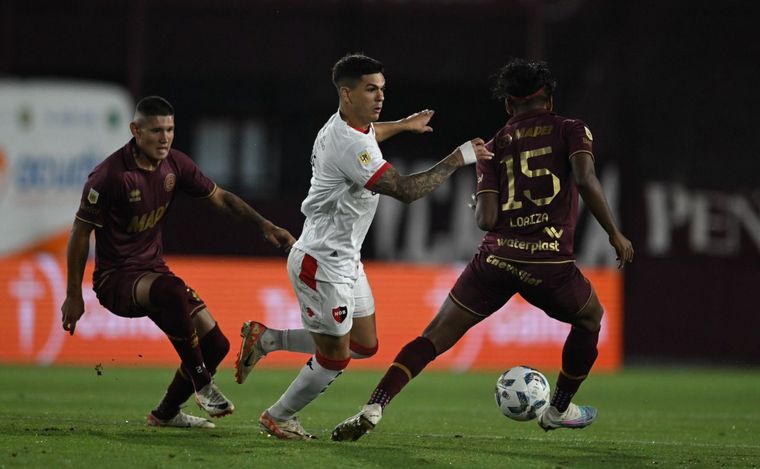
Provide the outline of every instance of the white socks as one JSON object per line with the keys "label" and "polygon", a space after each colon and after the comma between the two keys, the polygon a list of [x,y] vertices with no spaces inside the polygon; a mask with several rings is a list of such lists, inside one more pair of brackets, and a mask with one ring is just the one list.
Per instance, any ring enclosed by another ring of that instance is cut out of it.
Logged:
{"label": "white socks", "polygon": [[329,385],[341,374],[343,370],[332,370],[325,368],[319,364],[315,356],[312,356],[277,402],[268,409],[270,415],[277,420],[288,420],[326,390]]}
{"label": "white socks", "polygon": [[[304,329],[296,329],[280,330],[268,328],[262,335],[260,343],[265,354],[274,351],[283,350],[300,353],[313,354],[317,351],[310,332]],[[366,355],[360,354],[352,350],[350,358],[357,359],[369,358],[372,355]]]}
{"label": "white socks", "polygon": [[281,350],[310,354],[314,354],[316,349],[315,345],[311,336],[310,332],[304,329],[297,329],[279,330],[268,328],[262,335],[260,343],[264,352],[267,353],[274,351]]}

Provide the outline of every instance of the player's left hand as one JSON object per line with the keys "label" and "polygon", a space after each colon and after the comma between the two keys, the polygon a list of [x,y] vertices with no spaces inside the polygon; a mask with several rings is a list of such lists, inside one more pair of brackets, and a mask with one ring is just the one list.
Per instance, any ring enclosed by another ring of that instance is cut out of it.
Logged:
{"label": "player's left hand", "polygon": [[429,122],[433,116],[435,111],[426,109],[409,116],[403,119],[405,125],[408,131],[416,133],[423,133],[432,132],[433,128],[428,125]]}
{"label": "player's left hand", "polygon": [[288,252],[296,240],[286,229],[277,226],[270,222],[266,222],[262,228],[263,234],[264,236],[269,242],[278,247],[282,247],[287,252]]}

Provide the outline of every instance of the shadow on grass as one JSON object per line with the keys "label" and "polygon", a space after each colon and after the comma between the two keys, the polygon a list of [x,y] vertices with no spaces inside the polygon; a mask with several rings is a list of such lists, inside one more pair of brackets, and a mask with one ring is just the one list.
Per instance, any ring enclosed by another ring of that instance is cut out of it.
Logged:
{"label": "shadow on grass", "polygon": [[329,449],[336,458],[346,462],[346,467],[382,467],[435,466],[442,465],[458,467],[505,467],[509,465],[523,464],[529,467],[626,467],[642,465],[647,458],[623,448],[611,447],[603,448],[591,441],[586,445],[577,443],[565,444],[537,439],[513,439],[501,437],[487,438],[472,436],[414,435],[393,434],[389,436],[378,438],[373,434],[357,442],[334,443]]}

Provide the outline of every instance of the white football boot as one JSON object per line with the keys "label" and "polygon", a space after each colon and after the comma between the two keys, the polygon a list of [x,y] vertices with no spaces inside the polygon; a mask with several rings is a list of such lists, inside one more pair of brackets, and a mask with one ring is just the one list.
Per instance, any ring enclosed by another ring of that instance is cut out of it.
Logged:
{"label": "white football boot", "polygon": [[567,428],[576,429],[583,428],[594,422],[597,416],[597,412],[596,408],[589,406],[580,406],[570,403],[567,409],[564,413],[559,412],[555,407],[551,406],[542,413],[538,420],[539,425],[546,431],[562,428]]}
{"label": "white football boot", "polygon": [[235,408],[234,404],[225,397],[212,381],[201,389],[195,392],[195,400],[199,407],[208,413],[211,417],[222,417],[230,414],[234,412]]}
{"label": "white football boot", "polygon": [[307,440],[316,439],[313,435],[307,433],[300,423],[297,417],[295,416],[287,420],[278,420],[271,416],[268,411],[264,411],[259,418],[259,425],[262,433],[281,439],[288,440]]}
{"label": "white football boot", "polygon": [[374,404],[368,404],[363,406],[361,412],[345,420],[336,426],[332,433],[331,439],[334,441],[355,441],[374,428],[378,424],[382,417],[382,407],[376,403]]}
{"label": "white football boot", "polygon": [[204,418],[194,416],[186,414],[180,411],[175,416],[170,419],[164,420],[158,418],[151,413],[147,416],[146,426],[163,427],[190,428],[215,428],[215,424]]}

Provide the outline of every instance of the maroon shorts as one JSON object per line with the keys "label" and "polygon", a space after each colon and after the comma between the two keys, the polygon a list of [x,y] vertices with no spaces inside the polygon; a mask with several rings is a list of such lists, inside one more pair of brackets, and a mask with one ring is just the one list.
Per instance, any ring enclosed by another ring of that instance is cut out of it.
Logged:
{"label": "maroon shorts", "polygon": [[500,309],[517,292],[528,302],[546,312],[549,316],[564,322],[569,322],[587,303],[593,290],[590,284],[573,262],[557,263],[523,263],[511,261],[482,252],[478,252],[460,275],[449,295],[455,303],[476,315],[486,317]]}
{"label": "maroon shorts", "polygon": [[[147,274],[156,273],[151,271],[120,271],[116,270],[103,277],[98,285],[94,290],[101,305],[116,315],[129,318],[151,316],[150,312],[137,303],[135,297],[135,290],[138,280]],[[196,312],[206,306],[203,300],[197,295],[193,289],[187,286],[188,301],[192,307],[192,311]],[[156,272],[164,275],[175,276],[170,272]]]}

